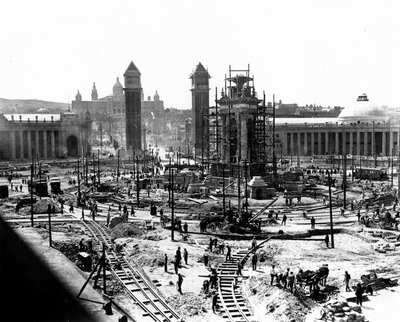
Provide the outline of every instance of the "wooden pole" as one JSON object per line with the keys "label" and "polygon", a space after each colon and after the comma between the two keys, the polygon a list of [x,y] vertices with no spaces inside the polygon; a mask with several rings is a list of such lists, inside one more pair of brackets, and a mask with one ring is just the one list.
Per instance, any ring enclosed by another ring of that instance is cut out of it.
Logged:
{"label": "wooden pole", "polygon": [[78,195],[77,206],[80,206],[81,204],[81,198],[80,181],[80,160],[78,159],[77,163],[78,179],[77,178],[78,184]]}
{"label": "wooden pole", "polygon": [[139,158],[140,157],[136,156],[137,165],[136,168],[137,179],[136,183],[137,187],[136,186],[137,194],[137,207],[139,207],[140,200],[139,200],[140,195],[139,180]]}
{"label": "wooden pole", "polygon": [[174,241],[174,232],[175,226],[174,209],[174,174],[172,169],[171,172],[172,185],[171,190],[171,196],[172,200],[171,201],[171,240]]}
{"label": "wooden pole", "polygon": [[34,165],[32,162],[31,167],[31,178],[30,187],[31,205],[31,214],[30,221],[31,219],[31,224],[32,228],[34,226],[33,211],[33,185],[34,169]]}
{"label": "wooden pole", "polygon": [[331,240],[331,247],[334,248],[334,239],[333,226],[333,222],[332,205],[332,201],[331,184],[331,175],[329,169],[328,172],[328,180],[329,196],[329,200],[330,218],[330,222]]}
{"label": "wooden pole", "polygon": [[52,241],[51,226],[51,210],[49,210],[48,213],[48,217],[49,233],[49,246],[52,247]]}
{"label": "wooden pole", "polygon": [[225,163],[223,163],[222,166],[222,170],[223,186],[223,215],[225,215],[226,211],[226,207],[225,190]]}
{"label": "wooden pole", "polygon": [[102,264],[103,268],[103,290],[104,294],[107,294],[106,285],[106,271],[105,258],[106,260],[105,255],[105,245],[103,242],[102,256],[103,260]]}

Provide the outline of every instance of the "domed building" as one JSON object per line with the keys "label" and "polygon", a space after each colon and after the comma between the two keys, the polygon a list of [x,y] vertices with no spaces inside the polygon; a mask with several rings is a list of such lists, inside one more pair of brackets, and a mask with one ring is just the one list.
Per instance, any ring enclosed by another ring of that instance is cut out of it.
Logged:
{"label": "domed building", "polygon": [[337,118],[276,118],[276,136],[279,142],[282,155],[323,155],[327,154],[338,155],[346,154],[366,156],[384,156],[395,155],[399,154],[400,130],[399,116],[394,117],[387,114],[385,108],[371,102],[366,94],[361,94],[352,105],[344,108]]}
{"label": "domed building", "polygon": [[338,118],[338,122],[346,124],[361,123],[383,122],[387,122],[389,118],[384,108],[378,106],[377,104],[370,102],[366,94],[361,94],[363,95],[358,96],[357,101],[352,105],[345,108],[340,114]]}

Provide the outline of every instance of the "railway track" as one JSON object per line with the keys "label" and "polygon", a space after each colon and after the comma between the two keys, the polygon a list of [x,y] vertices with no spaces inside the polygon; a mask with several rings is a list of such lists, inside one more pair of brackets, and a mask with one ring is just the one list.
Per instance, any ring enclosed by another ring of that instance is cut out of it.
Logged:
{"label": "railway track", "polygon": [[127,292],[139,307],[144,311],[143,316],[148,317],[154,321],[159,322],[177,322],[181,320],[180,316],[173,310],[142,275],[142,274],[127,261],[123,255],[114,251],[113,243],[105,227],[98,223],[93,221],[85,221],[84,224],[93,236],[99,245],[105,244],[106,248],[106,255],[110,264],[110,270],[113,276],[123,285]]}
{"label": "railway track", "polygon": [[[252,250],[241,250],[232,255],[232,260],[225,262],[217,266],[218,278],[218,299],[220,307],[223,309],[223,318],[228,321],[233,322],[248,322],[253,321],[251,312],[246,305],[246,301],[240,291],[240,285],[242,281],[242,277],[236,275],[237,273],[237,265],[240,260],[244,264],[253,252]],[[266,242],[274,237],[270,237],[258,244],[256,249],[259,249]]]}

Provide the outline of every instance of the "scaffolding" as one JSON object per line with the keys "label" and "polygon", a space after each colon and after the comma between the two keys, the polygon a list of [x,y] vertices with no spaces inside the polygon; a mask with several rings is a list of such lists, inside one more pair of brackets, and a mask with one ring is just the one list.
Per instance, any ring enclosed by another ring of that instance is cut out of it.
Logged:
{"label": "scaffolding", "polygon": [[[202,150],[202,158],[203,164],[211,168],[211,174],[217,175],[221,175],[222,164],[227,165],[229,173],[233,175],[238,171],[243,172],[245,163],[249,163],[250,173],[252,176],[257,175],[263,176],[268,172],[276,173],[275,138],[275,103],[266,103],[264,92],[263,100],[258,99],[254,84],[254,76],[250,78],[250,68],[239,70],[232,69],[229,65],[229,76],[225,75],[225,85],[221,92],[219,100],[217,87],[215,90],[215,105],[209,108],[203,115],[203,123],[208,123],[208,127],[204,127],[204,137],[203,142],[207,142]],[[244,104],[249,107],[249,111],[243,114],[250,117],[251,121],[246,121],[248,139],[247,146],[246,157],[243,157],[242,152],[241,132],[240,116],[238,122],[233,118],[234,108],[238,104]],[[223,125],[223,117],[226,121]]]}

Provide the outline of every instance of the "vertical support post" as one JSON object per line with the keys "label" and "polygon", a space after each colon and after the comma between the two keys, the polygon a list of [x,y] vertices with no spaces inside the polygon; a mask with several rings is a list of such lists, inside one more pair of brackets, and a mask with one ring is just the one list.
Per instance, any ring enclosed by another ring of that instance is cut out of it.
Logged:
{"label": "vertical support post", "polygon": [[48,211],[48,217],[49,233],[49,246],[52,247],[52,236],[51,232],[52,234],[51,229],[51,211]]}
{"label": "vertical support post", "polygon": [[248,181],[248,171],[247,158],[245,161],[245,200],[246,208],[246,212],[248,212],[248,194],[247,190],[248,186],[247,187]]}
{"label": "vertical support post", "polygon": [[105,245],[103,242],[102,256],[102,260],[103,276],[103,290],[104,294],[107,294],[106,283],[106,271],[105,258],[106,260],[105,255]]}
{"label": "vertical support post", "polygon": [[241,195],[240,186],[240,168],[239,159],[237,164],[238,168],[238,175],[237,179],[238,185],[238,213],[241,214],[241,198],[240,193]]}
{"label": "vertical support post", "polygon": [[101,180],[100,179],[100,158],[99,153],[100,155],[100,150],[98,150],[98,183],[100,186],[101,181],[100,183]]}
{"label": "vertical support post", "polygon": [[333,226],[333,222],[332,205],[332,201],[331,184],[331,174],[329,170],[328,171],[328,181],[329,195],[329,199],[330,217],[330,222],[331,240],[331,247],[334,248],[334,239]]}
{"label": "vertical support post", "polygon": [[391,159],[391,186],[393,189],[393,178],[394,164],[394,160],[393,156],[394,148],[392,147],[390,159]]}
{"label": "vertical support post", "polygon": [[93,184],[97,183],[96,182],[96,171],[95,164],[95,160],[94,151],[92,156],[93,168]]}
{"label": "vertical support post", "polygon": [[223,163],[222,166],[222,170],[223,186],[223,214],[224,216],[226,211],[226,207],[225,190],[225,163]]}
{"label": "vertical support post", "polygon": [[81,198],[80,181],[80,162],[79,158],[77,162],[77,167],[78,177],[77,179],[78,185],[77,206],[79,207],[81,204]]}
{"label": "vertical support post", "polygon": [[31,205],[31,214],[30,221],[31,219],[31,224],[32,228],[34,226],[33,211],[33,184],[34,170],[34,166],[32,162],[31,167],[31,174],[30,187]]}
{"label": "vertical support post", "polygon": [[346,195],[347,177],[347,158],[346,153],[344,150],[343,159],[343,208],[346,209]]}
{"label": "vertical support post", "polygon": [[119,174],[120,170],[119,172],[120,162],[120,150],[118,150],[117,159],[117,182],[119,182]]}
{"label": "vertical support post", "polygon": [[171,240],[174,241],[174,232],[175,226],[174,209],[174,177],[173,170],[171,170],[172,187],[171,188],[171,224]]}
{"label": "vertical support post", "polygon": [[137,165],[136,168],[137,180],[136,185],[137,185],[136,189],[137,193],[137,207],[139,207],[140,200],[139,199],[140,194],[139,181],[139,158],[140,157],[136,156]]}

